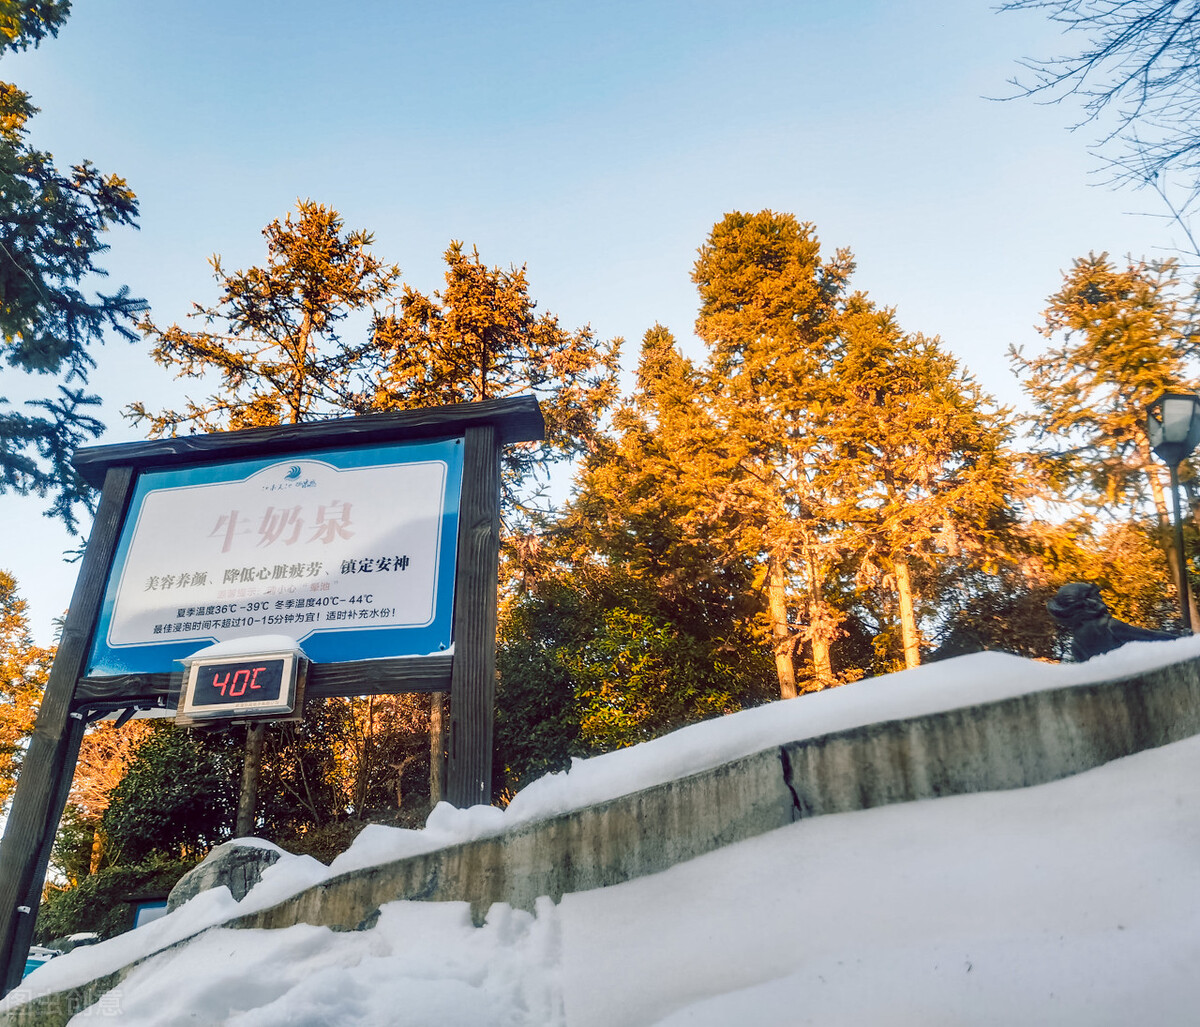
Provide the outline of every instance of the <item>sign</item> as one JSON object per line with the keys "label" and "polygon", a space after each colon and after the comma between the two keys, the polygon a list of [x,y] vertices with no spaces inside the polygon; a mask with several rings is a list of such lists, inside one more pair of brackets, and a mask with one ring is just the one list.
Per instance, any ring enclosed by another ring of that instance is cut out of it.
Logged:
{"label": "sign", "polygon": [[260,717],[276,717],[293,713],[297,704],[297,685],[303,658],[291,651],[239,657],[196,658],[187,662],[186,678],[177,711],[183,721]]}
{"label": "sign", "polygon": [[284,634],[299,641],[310,660],[328,662],[428,654],[448,650],[452,642],[453,587],[459,499],[462,475],[462,439],[390,444],[140,473],[117,547],[87,671],[89,676],[166,672],[203,645],[262,634]]}
{"label": "sign", "polygon": [[[304,688],[319,696],[449,692],[445,798],[461,808],[488,801],[490,795],[502,449],[544,439],[545,423],[533,395],[470,403],[80,449],[71,460],[83,480],[100,489],[99,503],[63,632],[0,840],[0,994],[19,984],[52,849],[87,723],[96,713],[160,702],[172,690],[175,665],[211,643],[223,645],[207,656],[233,662],[284,649],[263,644],[261,636],[275,634],[313,657]],[[226,691],[256,682],[231,667]]]}

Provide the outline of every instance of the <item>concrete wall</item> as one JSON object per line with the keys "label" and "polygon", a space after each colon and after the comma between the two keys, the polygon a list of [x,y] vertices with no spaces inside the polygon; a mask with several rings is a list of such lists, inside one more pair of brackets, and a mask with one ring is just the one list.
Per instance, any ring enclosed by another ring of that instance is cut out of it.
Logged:
{"label": "concrete wall", "polygon": [[1200,661],[1188,661],[1132,678],[1029,694],[1002,701],[903,720],[878,723],[781,747],[799,817],[828,814],[945,795],[1030,786],[1068,776],[1124,756],[1200,733]]}
{"label": "concrete wall", "polygon": [[[227,927],[278,928],[301,922],[350,931],[371,924],[381,904],[398,899],[467,900],[478,923],[494,901],[532,910],[536,898],[616,884],[808,817],[940,796],[1027,786],[1058,779],[1133,753],[1200,733],[1200,661],[1192,660],[1125,680],[1077,686],[844,731],[775,747],[704,772],[480,840],[337,877],[266,910],[233,920]],[[52,1010],[63,1007],[65,996],[49,996],[0,1017],[0,1024],[65,1024]]]}
{"label": "concrete wall", "polygon": [[302,922],[352,930],[367,921],[381,904],[398,898],[470,901],[477,922],[497,900],[532,911],[534,899],[620,883],[806,817],[947,795],[1030,786],[1068,776],[1126,755],[1200,733],[1200,661],[1191,661],[1125,680],[1060,689],[908,719],[875,724],[783,745],[700,773],[508,832],[334,878],[268,910],[236,920],[235,927],[280,927]]}

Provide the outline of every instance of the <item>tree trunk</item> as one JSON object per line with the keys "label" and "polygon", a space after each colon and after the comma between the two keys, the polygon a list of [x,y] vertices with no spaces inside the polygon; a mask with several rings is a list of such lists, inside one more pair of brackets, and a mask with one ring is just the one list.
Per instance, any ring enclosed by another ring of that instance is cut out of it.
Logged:
{"label": "tree trunk", "polygon": [[834,681],[830,653],[831,641],[828,629],[826,607],[822,600],[816,561],[811,551],[807,555],[809,587],[809,636],[812,653],[813,670],[816,683],[814,690],[820,690],[829,687]]}
{"label": "tree trunk", "polygon": [[261,774],[261,763],[265,726],[261,723],[252,723],[247,727],[246,746],[235,832],[235,837],[249,837],[254,833],[258,790]]}
{"label": "tree trunk", "polygon": [[368,696],[367,717],[360,757],[358,763],[354,794],[355,816],[363,816],[366,805],[370,778],[370,769],[371,749],[373,738],[373,727],[375,707],[375,696]]}
{"label": "tree trunk", "polygon": [[93,832],[93,839],[89,867],[89,873],[94,874],[98,872],[100,868],[102,860],[104,847],[104,838],[99,828],[100,827],[96,827]]}
{"label": "tree trunk", "polygon": [[920,642],[915,615],[909,567],[905,559],[894,559],[894,570],[899,604],[902,636],[906,668],[912,668],[920,665]]}
{"label": "tree trunk", "polygon": [[810,641],[812,652],[813,669],[816,684],[813,690],[828,688],[833,682],[833,677],[830,650],[830,643],[823,630],[823,625],[825,617],[823,604],[813,599],[809,604]]}
{"label": "tree trunk", "polygon": [[392,768],[395,772],[395,798],[397,811],[403,808],[403,773],[408,764],[412,762],[415,757],[410,755],[397,764],[391,764]]}
{"label": "tree trunk", "polygon": [[797,696],[793,655],[793,641],[788,623],[786,600],[786,580],[784,559],[779,550],[775,548],[769,557],[768,578],[768,599],[777,674],[782,700]]}
{"label": "tree trunk", "polygon": [[431,807],[441,801],[444,795],[444,727],[443,723],[444,693],[434,691],[431,696],[429,738],[430,736],[430,801]]}
{"label": "tree trunk", "polygon": [[1200,614],[1189,583],[1181,582],[1179,571],[1179,558],[1173,539],[1171,517],[1169,513],[1162,481],[1159,475],[1159,468],[1151,462],[1148,451],[1142,454],[1146,460],[1145,468],[1160,529],[1163,547],[1171,578],[1178,596],[1182,596],[1186,587],[1192,625],[1200,625]]}

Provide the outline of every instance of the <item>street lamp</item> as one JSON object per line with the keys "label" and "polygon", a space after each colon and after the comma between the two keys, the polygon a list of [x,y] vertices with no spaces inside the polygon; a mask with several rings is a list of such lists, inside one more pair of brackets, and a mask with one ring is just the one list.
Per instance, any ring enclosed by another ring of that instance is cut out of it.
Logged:
{"label": "street lamp", "polygon": [[1181,620],[1186,631],[1192,632],[1190,611],[1187,566],[1183,542],[1182,520],[1178,484],[1178,469],[1180,464],[1200,443],[1200,395],[1180,393],[1165,393],[1149,405],[1147,416],[1147,432],[1152,450],[1169,466],[1175,526],[1175,545],[1178,563]]}

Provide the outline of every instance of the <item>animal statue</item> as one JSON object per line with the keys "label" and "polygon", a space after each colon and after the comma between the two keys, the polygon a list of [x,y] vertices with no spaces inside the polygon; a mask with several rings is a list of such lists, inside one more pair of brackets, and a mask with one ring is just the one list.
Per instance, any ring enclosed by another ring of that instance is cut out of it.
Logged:
{"label": "animal statue", "polygon": [[1062,586],[1046,606],[1058,625],[1071,633],[1071,655],[1076,662],[1082,662],[1132,641],[1170,640],[1178,636],[1169,633],[1138,627],[1122,621],[1114,617],[1102,598],[1098,587],[1094,583],[1076,582]]}

